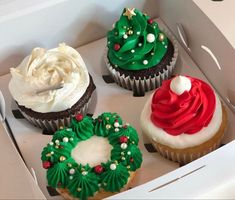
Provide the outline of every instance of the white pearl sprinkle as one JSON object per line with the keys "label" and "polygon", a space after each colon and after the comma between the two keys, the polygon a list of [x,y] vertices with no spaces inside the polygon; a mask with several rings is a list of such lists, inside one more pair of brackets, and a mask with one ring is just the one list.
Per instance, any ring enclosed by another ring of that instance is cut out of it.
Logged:
{"label": "white pearl sprinkle", "polygon": [[52,156],[54,153],[52,150],[51,152]]}
{"label": "white pearl sprinkle", "polygon": [[69,141],[68,137],[64,137],[63,140],[63,142],[68,142]]}
{"label": "white pearl sprinkle", "polygon": [[69,171],[70,174],[74,174],[75,173],[75,169],[73,168],[72,167]]}
{"label": "white pearl sprinkle", "polygon": [[166,44],[165,47],[166,48],[167,48]]}
{"label": "white pearl sprinkle", "polygon": [[117,122],[115,122],[114,125],[114,127],[119,127],[119,123]]}
{"label": "white pearl sprinkle", "polygon": [[125,157],[120,158],[123,160],[125,160]]}
{"label": "white pearl sprinkle", "polygon": [[98,187],[101,187],[101,184],[99,182]]}
{"label": "white pearl sprinkle", "polygon": [[164,45],[165,43],[163,40],[162,44]]}
{"label": "white pearl sprinkle", "polygon": [[126,149],[128,145],[125,143],[123,143],[119,146],[123,149]]}
{"label": "white pearl sprinkle", "polygon": [[70,141],[73,141],[73,138],[70,138]]}
{"label": "white pearl sprinkle", "polygon": [[77,190],[79,193],[82,189],[81,188],[77,188]]}
{"label": "white pearl sprinkle", "polygon": [[121,151],[121,155],[124,155],[126,153],[122,152]]}
{"label": "white pearl sprinkle", "polygon": [[152,53],[151,51],[151,55],[154,55],[153,51]]}
{"label": "white pearl sprinkle", "polygon": [[73,178],[73,176],[69,176],[69,179],[72,180]]}
{"label": "white pearl sprinkle", "polygon": [[59,140],[55,140],[55,143],[58,144],[60,143]]}
{"label": "white pearl sprinkle", "polygon": [[129,151],[126,153],[129,155],[131,155],[131,152]]}
{"label": "white pearl sprinkle", "polygon": [[52,146],[52,145],[55,143],[51,142],[48,144]]}
{"label": "white pearl sprinkle", "polygon": [[115,170],[116,168],[116,164],[111,164],[110,167],[111,170]]}
{"label": "white pearl sprinkle", "polygon": [[151,33],[150,33],[148,34],[147,35],[147,42],[152,43],[155,41],[155,35]]}
{"label": "white pearl sprinkle", "polygon": [[119,128],[115,128],[115,132],[118,132],[119,130]]}
{"label": "white pearl sprinkle", "polygon": [[138,46],[141,47],[142,45],[142,43],[138,43]]}
{"label": "white pearl sprinkle", "polygon": [[146,61],[145,59],[143,62],[144,65],[147,65],[148,63],[147,59]]}
{"label": "white pearl sprinkle", "polygon": [[83,176],[84,174],[84,176],[88,174],[88,172],[87,171],[83,171],[82,174]]}
{"label": "white pearl sprinkle", "polygon": [[131,53],[134,53],[136,51],[133,49],[132,48]]}
{"label": "white pearl sprinkle", "polygon": [[126,35],[125,33],[123,36],[124,39],[127,39],[128,37],[127,33]]}
{"label": "white pearl sprinkle", "polygon": [[140,31],[137,31],[137,35],[140,35]]}

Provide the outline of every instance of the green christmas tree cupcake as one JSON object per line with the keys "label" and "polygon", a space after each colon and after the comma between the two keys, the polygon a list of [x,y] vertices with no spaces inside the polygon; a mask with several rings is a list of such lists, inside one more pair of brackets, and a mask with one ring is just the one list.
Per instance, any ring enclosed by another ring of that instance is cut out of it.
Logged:
{"label": "green christmas tree cupcake", "polygon": [[138,147],[139,138],[135,129],[128,124],[124,124],[119,114],[106,112],[94,119],[90,117],[79,114],[72,120],[70,127],[61,129],[55,132],[52,139],[42,152],[41,157],[43,168],[47,169],[47,177],[48,185],[54,188],[66,199],[101,199],[126,189],[133,178],[136,171],[141,166],[142,160],[142,155]]}
{"label": "green christmas tree cupcake", "polygon": [[163,80],[170,78],[178,56],[178,49],[174,39],[169,40],[168,36],[172,38],[171,34],[165,31],[164,32],[160,30],[157,23],[152,19],[138,10],[133,8],[134,9],[125,8],[119,20],[113,25],[113,29],[107,33],[107,52],[105,56],[105,61],[112,76],[116,83],[122,87],[133,91],[138,95],[144,95],[145,90],[146,91],[152,90],[160,86]]}

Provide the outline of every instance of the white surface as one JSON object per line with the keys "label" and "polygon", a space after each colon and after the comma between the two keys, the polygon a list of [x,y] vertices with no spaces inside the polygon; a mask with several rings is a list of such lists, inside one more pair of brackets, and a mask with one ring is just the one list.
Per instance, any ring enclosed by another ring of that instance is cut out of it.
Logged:
{"label": "white surface", "polygon": [[22,160],[10,138],[7,133],[1,121],[0,123],[0,148],[1,146],[0,156],[1,160],[0,173],[1,180],[0,181],[0,199],[46,199],[36,184],[32,176]]}
{"label": "white surface", "polygon": [[[96,99],[91,103],[90,112],[96,116],[106,111],[115,112],[119,113],[124,121],[128,122],[136,128],[140,138],[139,146],[143,154],[143,161],[142,168],[138,171],[132,184],[132,187],[142,184],[161,176],[178,168],[178,164],[170,161],[162,157],[157,153],[148,153],[144,147],[144,143],[149,143],[146,137],[142,135],[139,123],[140,114],[146,101],[153,92],[149,92],[143,97],[133,97],[132,92],[121,88],[115,84],[107,84],[102,80],[102,75],[109,74],[102,58],[106,43],[106,38],[88,44],[79,48],[78,49],[84,60],[88,69],[92,76],[97,87],[96,91],[97,95]],[[7,86],[10,78],[9,74],[0,77],[0,87],[5,97],[7,105],[6,109],[7,117],[13,133],[26,162],[29,168],[33,167],[37,175],[39,186],[47,198],[54,199],[63,199],[57,196],[55,197],[50,197],[46,188],[47,183],[46,178],[46,170],[42,168],[41,161],[41,152],[44,146],[51,140],[51,136],[43,135],[41,134],[41,130],[34,127],[24,119],[15,119],[11,111],[17,108],[9,93]],[[206,79],[198,68],[181,46],[179,44],[179,61],[176,67],[176,73],[187,74],[201,79],[206,81]],[[233,114],[228,110],[229,119],[230,121],[228,129],[229,131],[225,138],[225,141],[229,141],[235,138],[233,134],[235,131],[231,124],[235,120]],[[160,27],[165,25],[159,20]],[[177,191],[183,193],[187,193],[187,189],[186,191]],[[174,195],[174,190],[170,192]]]}
{"label": "white surface", "polygon": [[[231,192],[231,186],[234,185],[235,173],[234,171],[235,163],[230,161],[235,159],[235,141],[234,141],[217,150],[189,164],[163,176],[150,182],[123,193],[113,196],[109,199],[203,199],[208,198],[221,199],[234,198],[234,187]],[[220,190],[216,191],[214,190],[219,188]],[[221,189],[225,189],[224,191]]]}
{"label": "white surface", "polygon": [[109,160],[111,153],[112,147],[109,143],[107,138],[99,137],[95,135],[93,136],[87,140],[79,142],[75,148],[71,151],[71,155],[74,160],[78,163],[84,165],[88,164],[92,167],[93,167],[101,163],[105,163]]}
{"label": "white surface", "polygon": [[235,14],[234,10],[235,6],[235,1],[233,0],[226,0],[215,2],[217,1],[207,0],[193,0],[197,5],[209,18],[214,24],[222,33],[230,43],[233,47],[235,50],[235,28],[234,24]]}

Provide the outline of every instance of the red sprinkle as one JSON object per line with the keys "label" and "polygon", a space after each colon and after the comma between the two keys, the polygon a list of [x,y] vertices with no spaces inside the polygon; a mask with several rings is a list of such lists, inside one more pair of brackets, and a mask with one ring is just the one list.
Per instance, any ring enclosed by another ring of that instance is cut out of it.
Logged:
{"label": "red sprinkle", "polygon": [[126,128],[129,126],[125,125],[122,127],[126,129]]}
{"label": "red sprinkle", "polygon": [[125,143],[129,140],[128,139],[126,136],[123,136],[119,137],[120,144],[121,143]]}
{"label": "red sprinkle", "polygon": [[75,117],[78,122],[82,121],[83,119],[83,115],[80,113],[75,116]]}
{"label": "red sprinkle", "polygon": [[42,164],[44,169],[48,169],[48,168],[52,167],[52,163],[49,161],[44,161]]}
{"label": "red sprinkle", "polygon": [[96,165],[94,169],[95,173],[100,174],[104,171],[104,169],[101,165],[97,165],[97,167]]}
{"label": "red sprinkle", "polygon": [[133,158],[132,158],[130,158],[130,162],[132,162],[133,164],[134,160]]}
{"label": "red sprinkle", "polygon": [[154,20],[150,18],[150,20],[149,18],[147,22],[150,24],[153,24]]}
{"label": "red sprinkle", "polygon": [[98,118],[98,122],[102,122],[102,119]]}
{"label": "red sprinkle", "polygon": [[121,44],[116,44],[118,43],[114,44],[114,47],[113,47],[115,51],[117,51],[121,48],[120,45]]}

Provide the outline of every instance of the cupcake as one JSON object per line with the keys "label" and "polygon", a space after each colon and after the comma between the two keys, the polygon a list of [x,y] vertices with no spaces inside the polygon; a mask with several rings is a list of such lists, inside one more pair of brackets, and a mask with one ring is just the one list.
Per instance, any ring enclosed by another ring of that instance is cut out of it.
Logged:
{"label": "cupcake", "polygon": [[125,8],[119,20],[113,25],[113,29],[107,33],[107,46],[105,54],[105,61],[109,71],[117,84],[126,89],[133,90],[135,94],[143,95],[145,91],[151,90],[160,86],[163,80],[170,78],[177,59],[178,51],[175,40],[169,32],[165,30],[164,31],[160,30],[157,23],[147,15],[142,13],[138,10],[133,8],[134,9]]}
{"label": "cupcake", "polygon": [[81,114],[76,115],[69,126],[56,131],[51,141],[43,150],[41,155],[42,165],[47,171],[47,177],[48,185],[54,188],[66,199],[101,199],[127,189],[137,169],[140,168],[142,161],[142,155],[138,147],[138,143],[139,139],[136,130],[131,126],[123,123],[121,117],[115,113],[103,113],[95,119]]}
{"label": "cupcake", "polygon": [[59,45],[59,47],[49,50],[41,48],[35,48],[31,53],[31,55],[27,56],[18,67],[10,69],[12,77],[9,83],[9,89],[21,112],[26,119],[36,126],[50,132],[57,130],[61,126],[68,125],[73,117],[78,113],[86,113],[88,105],[91,99],[93,91],[95,90],[95,86],[91,77],[88,72],[84,62],[79,53],[73,48],[68,46],[63,43]]}
{"label": "cupcake", "polygon": [[142,112],[140,121],[143,132],[148,136],[159,153],[163,156],[171,160],[179,162],[181,164],[186,164],[214,150],[220,146],[227,124],[227,115],[225,109],[218,96],[208,84],[199,79],[188,76],[177,76],[172,79],[164,81],[161,87],[154,92],[154,93],[146,103]]}

